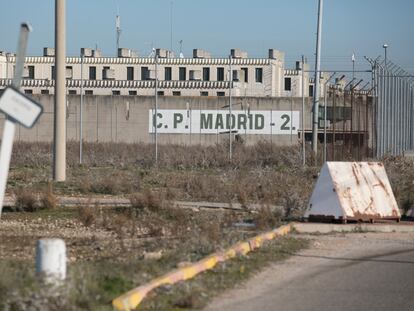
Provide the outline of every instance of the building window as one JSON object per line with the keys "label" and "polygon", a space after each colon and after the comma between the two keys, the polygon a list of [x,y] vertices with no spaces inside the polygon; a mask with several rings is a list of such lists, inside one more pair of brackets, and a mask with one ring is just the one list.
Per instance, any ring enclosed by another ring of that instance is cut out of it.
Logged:
{"label": "building window", "polygon": [[241,77],[241,80],[245,82],[246,83],[248,83],[248,68],[241,68],[242,74],[245,77]]}
{"label": "building window", "polygon": [[287,91],[291,91],[291,79],[290,77],[286,77],[284,80],[284,90]]}
{"label": "building window", "polygon": [[217,70],[217,81],[224,81],[224,68],[222,67],[218,67]]}
{"label": "building window", "polygon": [[23,91],[25,92],[23,93],[28,94],[33,94],[33,90],[31,89],[27,89]]}
{"label": "building window", "polygon": [[237,82],[241,81],[240,80],[240,75],[239,77],[240,72],[237,70],[233,70],[232,73],[232,81]]}
{"label": "building window", "polygon": [[127,80],[131,81],[134,80],[134,67],[127,67]]}
{"label": "building window", "polygon": [[108,73],[110,69],[110,67],[106,66],[104,66],[102,72],[102,79],[104,80],[109,79],[108,74]]}
{"label": "building window", "polygon": [[172,94],[174,96],[181,96],[181,91],[173,91]]}
{"label": "building window", "polygon": [[217,92],[217,96],[221,97],[225,96],[225,92]]}
{"label": "building window", "polygon": [[92,66],[90,67],[89,68],[89,80],[96,80],[96,67]]}
{"label": "building window", "polygon": [[165,81],[171,81],[172,79],[172,67],[165,67]]}
{"label": "building window", "polygon": [[[164,91],[159,91],[158,90],[157,95],[162,96],[164,96]],[[178,96],[179,96],[179,95],[178,94]]]}
{"label": "building window", "polygon": [[142,67],[141,70],[141,80],[149,80],[150,75],[149,68],[147,67]]}
{"label": "building window", "polygon": [[93,95],[93,90],[85,90],[85,95]]}
{"label": "building window", "polygon": [[27,67],[28,71],[28,75],[27,78],[30,79],[35,79],[35,67],[33,66],[29,66]]}
{"label": "building window", "polygon": [[180,67],[179,70],[179,80],[181,81],[185,81],[186,79],[186,68],[184,67]]}
{"label": "building window", "polygon": [[203,67],[203,81],[210,81],[210,69],[209,67],[205,67],[204,69]]}
{"label": "building window", "polygon": [[256,68],[255,72],[256,82],[261,83],[263,82],[263,68]]}
{"label": "building window", "polygon": [[47,89],[42,89],[41,92],[41,94],[48,95],[49,94],[49,90]]}
{"label": "building window", "polygon": [[71,66],[66,66],[65,78],[68,79],[72,79],[73,77],[73,67]]}
{"label": "building window", "polygon": [[119,90],[113,90],[112,93],[112,95],[117,95],[115,96],[121,95]]}
{"label": "building window", "polygon": [[75,90],[70,90],[68,91],[69,95],[76,95],[77,93],[77,91]]}
{"label": "building window", "polygon": [[200,96],[209,96],[209,95],[208,91],[201,91],[200,94]]}
{"label": "building window", "polygon": [[314,95],[314,85],[309,85],[309,97],[313,97]]}
{"label": "building window", "polygon": [[129,93],[130,96],[136,96],[137,95],[137,91],[130,90]]}
{"label": "building window", "polygon": [[57,79],[56,78],[55,66],[52,66],[51,69],[51,79],[53,80]]}

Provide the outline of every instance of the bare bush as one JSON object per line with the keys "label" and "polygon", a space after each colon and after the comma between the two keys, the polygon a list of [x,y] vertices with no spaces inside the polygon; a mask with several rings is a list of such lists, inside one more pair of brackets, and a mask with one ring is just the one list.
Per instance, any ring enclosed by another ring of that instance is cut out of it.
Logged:
{"label": "bare bush", "polygon": [[19,188],[14,192],[15,198],[15,206],[16,210],[21,211],[30,212],[34,212],[38,210],[37,194],[30,188],[25,188],[21,187],[23,188]]}
{"label": "bare bush", "polygon": [[57,207],[57,199],[53,191],[53,187],[52,183],[48,183],[47,187],[46,188],[41,195],[40,200],[40,204],[41,208],[46,209],[56,209]]}
{"label": "bare bush", "polygon": [[145,208],[153,212],[159,211],[163,206],[163,198],[162,198],[148,188],[147,188],[141,193],[136,193],[132,195],[129,197],[130,201],[132,207],[136,209],[141,210]]}
{"label": "bare bush", "polygon": [[98,214],[98,208],[95,206],[91,206],[90,204],[86,204],[79,207],[78,212],[78,219],[84,226],[89,227],[95,223],[96,223],[97,218]]}

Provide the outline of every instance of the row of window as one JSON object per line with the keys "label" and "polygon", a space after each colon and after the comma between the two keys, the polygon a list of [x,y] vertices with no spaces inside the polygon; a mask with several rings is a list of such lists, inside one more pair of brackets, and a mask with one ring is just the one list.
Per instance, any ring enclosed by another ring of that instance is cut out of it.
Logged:
{"label": "row of window", "polygon": [[[221,91],[219,91],[215,93],[215,95],[211,94],[211,96],[218,96],[220,97],[225,96],[225,92]],[[134,96],[138,95],[136,90],[130,90],[127,95]],[[210,96],[209,92],[207,91],[201,91],[199,96]],[[68,94],[71,95],[76,95],[78,94],[77,90],[68,90]],[[113,90],[111,94],[117,96],[122,94],[119,90]],[[181,91],[172,91],[172,96],[181,96]],[[49,90],[45,89],[42,89],[40,93],[45,95],[50,94]],[[85,95],[94,95],[93,90],[85,90]],[[33,90],[31,89],[25,89],[24,92],[26,94],[33,94]],[[157,95],[161,96],[165,96],[165,92],[163,91],[158,91]]]}
{"label": "row of window", "polygon": [[[309,96],[313,98],[313,90],[314,86],[313,85],[309,85]],[[209,96],[209,92],[207,91],[201,91],[199,96]],[[174,91],[172,92],[173,96],[181,96],[181,92],[179,91]],[[69,90],[68,93],[70,95],[76,95],[78,91],[74,90]],[[84,95],[93,95],[93,91],[91,90],[86,90]],[[41,94],[49,94],[49,90],[45,89],[41,89]],[[112,91],[112,95],[120,95],[120,91],[117,90],[113,90],[115,91]],[[216,96],[225,96],[225,92],[220,92],[220,91],[216,93]],[[128,95],[137,95],[137,91],[134,91],[130,90]],[[33,90],[29,89],[26,89],[25,92],[27,94],[33,94]],[[158,95],[164,96],[164,91],[158,91]],[[286,89],[286,79],[285,82],[285,89],[286,91],[290,91],[292,89]]]}
{"label": "row of window", "polygon": [[[189,70],[189,80],[198,80],[211,81],[210,68],[205,66],[202,71],[194,70]],[[232,75],[233,81],[238,81],[248,83],[249,81],[249,77],[248,68],[241,68],[241,71],[233,70]],[[114,71],[108,67],[103,67],[102,72],[102,80],[113,79],[115,78]],[[141,67],[141,80],[149,80],[153,79],[149,67]],[[217,67],[216,81],[224,81],[226,80],[224,67]],[[255,82],[259,83],[263,83],[263,68],[255,68]],[[178,77],[180,81],[187,81],[187,67],[179,67]],[[164,67],[164,81],[172,81],[172,67]],[[89,66],[89,80],[97,80],[97,68],[94,66]],[[131,81],[135,79],[135,74],[134,67],[127,67],[127,74],[126,79]],[[35,66],[27,66],[28,71],[27,78],[30,79],[35,79]],[[73,66],[66,66],[66,79],[72,79],[73,75]],[[56,78],[55,67],[51,66],[51,77],[53,81]]]}
{"label": "row of window", "polygon": [[[211,80],[209,67],[202,68],[202,72],[194,70],[189,70],[189,80],[198,80],[209,81]],[[233,70],[233,81],[249,82],[248,68],[241,68],[241,71]],[[148,80],[152,79],[149,68],[150,67],[141,67],[141,80]],[[259,83],[263,83],[263,68],[255,68],[255,82]],[[178,77],[179,75],[179,81],[187,81],[187,67],[179,67]],[[225,67],[218,67],[217,72],[216,81],[225,81]],[[172,81],[172,67],[164,67],[164,81]],[[134,67],[127,67],[127,80],[135,80]],[[91,66],[89,69],[89,80],[96,80],[96,67]],[[110,68],[104,67],[102,77],[106,80],[105,74],[105,70]]]}

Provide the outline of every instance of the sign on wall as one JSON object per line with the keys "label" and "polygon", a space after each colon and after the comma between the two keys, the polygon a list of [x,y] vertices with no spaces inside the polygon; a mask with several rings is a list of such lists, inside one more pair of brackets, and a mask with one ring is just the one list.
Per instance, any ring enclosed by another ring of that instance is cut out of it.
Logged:
{"label": "sign on wall", "polygon": [[284,111],[262,110],[255,111],[233,110],[231,116],[227,110],[176,110],[158,109],[155,117],[155,110],[149,110],[149,133],[155,133],[155,126],[157,126],[157,133],[164,134],[188,134],[192,133],[209,134],[228,133],[230,129],[233,133],[250,134],[269,134],[282,135],[297,134],[300,123],[300,116],[299,111]]}

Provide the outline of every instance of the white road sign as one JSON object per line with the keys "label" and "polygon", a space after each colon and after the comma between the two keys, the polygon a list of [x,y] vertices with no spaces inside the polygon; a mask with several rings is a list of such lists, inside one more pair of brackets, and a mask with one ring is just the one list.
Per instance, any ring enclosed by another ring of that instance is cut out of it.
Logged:
{"label": "white road sign", "polygon": [[157,117],[155,117],[155,110],[149,110],[149,133],[155,133],[155,124],[159,134],[187,134],[191,133],[210,134],[224,133],[229,131],[230,127],[232,132],[243,134],[259,134],[282,135],[297,134],[300,124],[300,115],[299,111],[260,110],[255,111],[233,110],[231,116],[227,110],[179,110],[157,109]]}
{"label": "white road sign", "polygon": [[42,106],[37,103],[14,88],[9,86],[5,90],[0,99],[0,110],[10,117],[12,120],[17,122],[30,129],[35,123],[41,114],[43,110]]}

